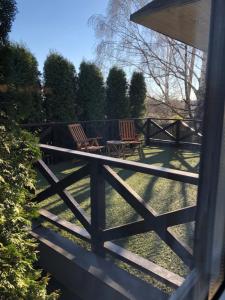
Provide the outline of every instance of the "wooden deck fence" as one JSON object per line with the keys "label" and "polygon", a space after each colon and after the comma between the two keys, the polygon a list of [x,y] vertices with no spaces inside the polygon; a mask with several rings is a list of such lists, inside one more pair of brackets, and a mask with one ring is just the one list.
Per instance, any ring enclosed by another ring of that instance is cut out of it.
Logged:
{"label": "wooden deck fence", "polygon": [[[77,158],[85,162],[84,166],[71,174],[60,180],[56,176],[44,162],[40,160],[36,163],[36,167],[39,171],[49,183],[49,187],[42,191],[35,197],[34,201],[39,203],[51,196],[58,194],[83,227],[77,226],[65,220],[45,209],[40,209],[40,214],[43,219],[79,238],[88,242],[91,244],[92,252],[99,256],[104,257],[107,252],[116,258],[140,270],[173,288],[176,288],[181,285],[184,279],[178,275],[159,266],[148,260],[120,247],[111,241],[151,231],[156,232],[161,239],[182,259],[185,264],[191,268],[193,263],[192,250],[180,240],[175,234],[170,231],[169,227],[194,221],[195,220],[196,206],[185,207],[179,210],[162,214],[158,214],[148,205],[144,201],[112,168],[119,168],[147,174],[194,185],[198,185],[198,174],[130,161],[126,161],[99,155],[91,154],[73,150],[47,145],[40,145],[42,151],[46,153],[56,153],[69,158]],[[137,213],[141,216],[141,220],[115,227],[107,229],[105,227],[106,216],[105,211],[105,182],[109,183]],[[76,200],[65,188],[77,182],[86,176],[90,176],[91,219],[87,216]],[[149,119],[148,123],[155,124]],[[163,131],[168,130],[168,127]]]}
{"label": "wooden deck fence", "polygon": [[[201,130],[202,122],[199,120],[193,120],[167,119],[145,118],[134,119],[136,130],[137,132],[145,142],[146,145],[163,144],[196,148],[200,147],[202,137]],[[68,128],[69,123],[47,123],[43,124],[27,124],[22,126],[27,129],[38,134],[40,138],[40,142],[46,144],[73,149],[75,149],[74,143],[70,135]],[[96,121],[85,121],[79,122],[84,129],[88,137],[102,137],[103,144],[105,144],[107,140],[116,140],[120,139],[119,134],[119,120],[98,120]]]}

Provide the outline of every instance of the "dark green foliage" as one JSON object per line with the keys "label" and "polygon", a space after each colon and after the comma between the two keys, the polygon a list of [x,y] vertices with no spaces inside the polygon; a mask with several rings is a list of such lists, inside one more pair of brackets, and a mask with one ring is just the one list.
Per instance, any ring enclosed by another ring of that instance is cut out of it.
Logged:
{"label": "dark green foliage", "polygon": [[129,90],[130,107],[131,113],[131,117],[136,118],[140,117],[143,115],[145,108],[146,88],[145,80],[142,72],[134,72],[131,79],[131,82]]}
{"label": "dark green foliage", "polygon": [[30,51],[23,46],[17,44],[13,44],[1,48],[0,51],[0,103],[2,110],[6,112],[11,118],[21,123],[32,122],[41,122],[43,119],[41,88],[37,63],[35,58]]}
{"label": "dark green foliage", "polygon": [[29,235],[29,230],[31,226],[31,219],[35,213],[35,207],[31,202],[35,189],[35,175],[31,165],[39,156],[39,151],[36,138],[24,131],[20,130],[14,122],[11,122],[1,114],[0,117],[0,137],[1,135],[0,144],[0,299],[4,300],[31,299],[40,300],[57,298],[56,294],[46,295],[46,286],[49,278],[41,278],[41,272],[33,268],[33,264],[37,258],[37,244]]}
{"label": "dark green foliage", "polygon": [[85,120],[98,120],[104,118],[105,100],[105,93],[104,82],[102,74],[99,68],[95,64],[86,62],[82,62],[80,66],[79,78],[78,80],[79,84],[78,95],[78,103],[79,115],[80,119]]}
{"label": "dark green foliage", "polygon": [[17,9],[16,8],[16,1],[14,0],[0,0],[0,47],[8,42],[8,33],[10,32],[13,20],[14,20]]}
{"label": "dark green foliage", "polygon": [[45,62],[44,67],[44,87],[45,103],[46,115],[47,121],[63,121],[68,122],[76,120],[76,115],[75,111],[76,107],[77,87],[77,77],[74,65],[62,56],[62,55],[55,53],[50,53]]}
{"label": "dark green foliage", "polygon": [[116,67],[112,67],[110,71],[107,79],[106,98],[106,112],[108,119],[126,118],[130,116],[129,98],[127,96],[127,84],[126,75],[124,71],[123,70]]}

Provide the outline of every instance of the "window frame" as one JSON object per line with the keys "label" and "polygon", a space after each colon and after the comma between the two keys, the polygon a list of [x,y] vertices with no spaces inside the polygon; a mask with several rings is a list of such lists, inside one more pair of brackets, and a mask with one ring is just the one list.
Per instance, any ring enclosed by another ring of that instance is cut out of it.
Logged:
{"label": "window frame", "polygon": [[224,271],[223,267],[224,263],[225,227],[225,183],[223,183],[225,176],[225,116],[224,112],[225,100],[225,0],[212,0],[208,57],[206,83],[206,90],[204,108],[203,131],[203,138],[201,150],[199,184],[197,205],[196,224],[194,243],[194,268],[187,278],[182,286],[171,296],[170,300],[188,300],[215,299],[216,292],[221,286],[224,280]]}

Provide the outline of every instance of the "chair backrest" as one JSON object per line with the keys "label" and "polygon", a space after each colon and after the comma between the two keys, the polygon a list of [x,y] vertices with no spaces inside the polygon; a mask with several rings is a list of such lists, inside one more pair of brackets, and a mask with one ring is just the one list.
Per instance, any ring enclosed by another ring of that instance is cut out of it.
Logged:
{"label": "chair backrest", "polygon": [[76,143],[78,148],[82,146],[83,145],[88,145],[89,143],[88,139],[84,131],[82,126],[79,124],[72,124],[68,126],[71,134]]}
{"label": "chair backrest", "polygon": [[128,141],[135,140],[136,138],[136,132],[135,127],[134,120],[119,120],[119,131],[121,140]]}

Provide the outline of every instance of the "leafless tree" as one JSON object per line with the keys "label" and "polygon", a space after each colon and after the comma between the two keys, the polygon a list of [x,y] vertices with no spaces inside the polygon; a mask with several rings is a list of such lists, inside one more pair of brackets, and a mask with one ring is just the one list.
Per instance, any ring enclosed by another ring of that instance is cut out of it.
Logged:
{"label": "leafless tree", "polygon": [[[130,21],[130,15],[135,11],[142,7],[150,1],[147,0],[109,0],[107,11],[106,15],[95,15],[90,18],[89,22],[94,28],[98,42],[96,51],[97,55],[97,62],[106,68],[113,64],[116,64],[127,69],[129,73],[133,69],[137,69],[144,73],[148,85],[148,95],[150,99],[167,106],[170,111],[176,116],[194,118],[196,115],[196,108],[198,105],[199,89],[204,86],[205,68],[206,54],[196,49],[145,28]],[[176,107],[177,100],[183,101],[183,106]]]}

